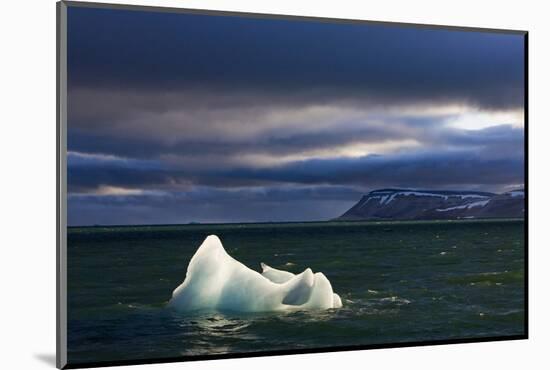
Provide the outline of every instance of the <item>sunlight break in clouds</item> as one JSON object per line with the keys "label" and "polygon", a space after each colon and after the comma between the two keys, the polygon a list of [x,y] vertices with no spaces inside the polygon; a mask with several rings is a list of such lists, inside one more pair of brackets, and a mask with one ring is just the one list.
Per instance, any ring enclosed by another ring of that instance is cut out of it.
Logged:
{"label": "sunlight break in clouds", "polygon": [[511,125],[514,127],[524,127],[524,110],[496,111],[475,111],[467,111],[448,120],[449,125],[456,128],[468,130],[477,130],[494,126],[505,125]]}
{"label": "sunlight break in clouds", "polygon": [[109,186],[102,186],[97,190],[96,194],[99,195],[141,195],[145,192],[144,191],[140,189],[131,189],[119,187]]}

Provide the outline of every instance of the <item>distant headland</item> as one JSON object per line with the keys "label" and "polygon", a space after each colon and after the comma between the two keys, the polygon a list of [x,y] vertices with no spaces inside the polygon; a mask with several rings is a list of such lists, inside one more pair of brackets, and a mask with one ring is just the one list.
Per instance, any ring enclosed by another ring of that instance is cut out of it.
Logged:
{"label": "distant headland", "polygon": [[479,219],[502,218],[523,218],[525,211],[525,197],[524,190],[520,189],[499,194],[473,191],[449,191],[427,190],[393,189],[379,189],[371,192],[364,196],[351,208],[335,220],[432,220],[455,219]]}

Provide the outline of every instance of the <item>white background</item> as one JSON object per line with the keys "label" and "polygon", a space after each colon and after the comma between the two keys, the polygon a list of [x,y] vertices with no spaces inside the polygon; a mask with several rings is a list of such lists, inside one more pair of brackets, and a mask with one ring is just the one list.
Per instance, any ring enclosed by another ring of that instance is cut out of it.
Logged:
{"label": "white background", "polygon": [[[0,307],[2,346],[0,361],[2,368],[53,368],[55,353],[55,137],[55,4],[54,0],[18,1],[3,1],[2,9],[0,61],[1,65],[0,156],[1,160],[0,243],[2,254],[0,269],[2,285]],[[288,0],[255,1],[249,0],[143,1],[127,0],[135,4],[285,14],[499,28],[525,29],[530,31],[529,147],[530,159],[530,239],[529,248],[530,270],[530,340],[520,341],[361,351],[341,353],[271,357],[140,366],[134,369],[213,369],[222,370],[298,368],[356,368],[489,369],[548,368],[549,359],[544,353],[550,351],[549,300],[549,276],[550,246],[545,228],[550,207],[547,193],[549,176],[548,153],[550,96],[549,92],[550,48],[548,12],[543,1],[471,1],[467,0],[439,1],[322,1]]]}

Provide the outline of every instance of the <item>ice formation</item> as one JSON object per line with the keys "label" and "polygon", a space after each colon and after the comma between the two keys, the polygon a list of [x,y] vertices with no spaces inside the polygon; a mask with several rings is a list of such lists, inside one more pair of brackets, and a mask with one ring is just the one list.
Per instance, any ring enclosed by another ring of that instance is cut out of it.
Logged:
{"label": "ice formation", "polygon": [[183,311],[206,309],[214,309],[247,312],[259,312],[289,310],[308,310],[338,308],[343,307],[340,297],[333,292],[330,282],[321,272],[313,273],[309,267],[301,273],[296,275],[292,273],[272,268],[262,263],[262,274],[250,269],[227,254],[219,238],[214,235],[209,235],[191,258],[184,282],[174,290],[168,305],[176,310]]}

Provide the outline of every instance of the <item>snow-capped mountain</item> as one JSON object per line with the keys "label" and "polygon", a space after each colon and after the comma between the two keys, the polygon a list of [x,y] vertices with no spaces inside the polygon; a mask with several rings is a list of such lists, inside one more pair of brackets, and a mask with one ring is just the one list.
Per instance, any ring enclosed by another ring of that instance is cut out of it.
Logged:
{"label": "snow-capped mountain", "polygon": [[373,191],[362,197],[360,201],[336,220],[377,220],[448,219],[506,218],[523,218],[525,205],[524,189],[520,189],[500,194],[470,191],[443,191],[396,189],[382,189]]}

